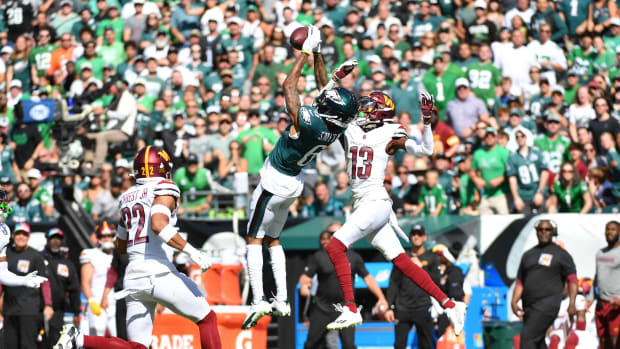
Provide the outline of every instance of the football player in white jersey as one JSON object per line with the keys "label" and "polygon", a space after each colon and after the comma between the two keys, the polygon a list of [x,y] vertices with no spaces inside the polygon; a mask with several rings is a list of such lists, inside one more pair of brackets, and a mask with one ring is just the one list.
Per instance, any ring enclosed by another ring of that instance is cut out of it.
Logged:
{"label": "football player in white jersey", "polygon": [[104,336],[107,328],[110,332],[110,336],[116,336],[116,327],[115,300],[113,294],[109,295],[107,300],[110,305],[107,309],[103,309],[100,305],[105,287],[106,280],[108,269],[111,265],[113,255],[112,253],[115,247],[114,240],[116,233],[116,229],[106,221],[104,221],[96,227],[95,233],[98,240],[97,247],[83,250],[80,254],[81,274],[81,281],[82,291],[88,300],[88,308],[86,312],[86,317],[88,322],[89,334],[95,336]]}
{"label": "football player in white jersey", "polygon": [[118,230],[116,244],[119,252],[128,254],[129,260],[124,279],[124,289],[118,292],[116,299],[127,296],[127,333],[129,341],[111,337],[86,336],[80,333],[71,325],[66,325],[55,348],[61,349],[70,348],[113,349],[119,348],[146,349],[151,345],[153,323],[156,304],[161,304],[196,323],[199,328],[201,349],[220,349],[221,345],[216,320],[216,316],[194,282],[184,275],[177,271],[171,260],[170,250],[164,248],[165,243],[187,254],[191,260],[203,270],[210,268],[208,257],[185,241],[178,233],[176,212],[181,191],[171,179],[172,165],[169,155],[162,149],[152,146],[147,146],[139,151],[134,159],[134,175],[137,183],[120,196],[119,202],[121,211],[121,223]]}
{"label": "football player in white jersey", "polygon": [[[17,275],[8,270],[8,266],[6,254],[6,250],[9,243],[10,242],[11,232],[8,226],[4,223],[0,223],[0,284],[8,286],[25,286],[31,288],[39,288],[41,284],[48,280],[45,277],[37,276],[37,271],[32,272],[24,276]],[[7,192],[2,188],[0,188],[0,215],[5,217],[13,211],[8,205]]]}
{"label": "football player in white jersey", "polygon": [[365,237],[374,246],[405,275],[437,300],[443,306],[454,325],[456,335],[460,333],[464,323],[465,303],[452,301],[444,294],[423,269],[414,264],[406,254],[393,230],[393,226],[397,227],[392,209],[392,202],[383,185],[386,167],[390,156],[400,148],[416,156],[430,156],[433,152],[433,137],[430,123],[433,98],[425,92],[420,95],[422,113],[424,117],[424,127],[423,144],[419,145],[408,139],[406,130],[400,125],[392,123],[395,113],[394,103],[390,96],[382,92],[375,91],[360,100],[360,114],[356,120],[356,125],[350,124],[345,133],[344,145],[348,162],[348,171],[351,181],[353,196],[353,211],[343,226],[334,235],[326,249],[336,271],[345,299],[345,306],[335,305],[342,313],[337,319],[327,325],[328,329],[335,330],[358,325],[363,322],[354,300],[350,267],[345,254],[346,250],[358,240]]}

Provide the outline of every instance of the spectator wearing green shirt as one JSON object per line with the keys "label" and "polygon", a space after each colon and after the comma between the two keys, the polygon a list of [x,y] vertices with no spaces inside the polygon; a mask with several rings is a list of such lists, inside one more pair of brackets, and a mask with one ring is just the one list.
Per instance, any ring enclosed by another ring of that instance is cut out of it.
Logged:
{"label": "spectator wearing green shirt", "polygon": [[20,183],[17,187],[17,200],[11,202],[9,206],[13,209],[13,213],[9,217],[9,222],[13,223],[24,222],[41,222],[43,219],[43,211],[39,201],[32,196],[32,191],[29,185],[25,183]]}
{"label": "spectator wearing green shirt", "polygon": [[595,73],[599,74],[603,74],[616,65],[615,52],[607,50],[604,43],[603,39],[599,36],[595,36],[593,39],[593,46],[597,53],[592,63]]}
{"label": "spectator wearing green shirt", "polygon": [[262,77],[265,77],[269,79],[271,88],[273,93],[277,85],[276,77],[277,73],[284,71],[284,65],[281,63],[277,63],[274,61],[275,47],[271,44],[266,44],[260,52],[258,56],[258,64],[251,75],[252,79],[253,85],[257,85],[258,79]]}
{"label": "spectator wearing green shirt", "polygon": [[516,141],[518,145],[518,150],[509,156],[506,170],[513,199],[515,211],[521,213],[537,213],[537,211],[544,203],[544,191],[549,175],[547,166],[543,153],[537,148],[528,147],[527,133],[520,129],[515,132]]}
{"label": "spectator wearing green shirt", "polygon": [[500,95],[501,89],[501,73],[498,68],[493,65],[491,48],[488,44],[484,43],[480,45],[479,54],[480,61],[467,66],[467,77],[471,83],[471,90],[475,96],[481,99],[489,109],[494,107],[496,97]]}
{"label": "spectator wearing green shirt", "polygon": [[261,125],[260,115],[257,113],[252,113],[249,117],[250,129],[240,132],[236,140],[243,146],[243,153],[242,157],[247,159],[248,163],[248,171],[249,175],[258,175],[263,165],[265,159],[268,154],[274,147],[278,138],[272,130],[262,126]]}
{"label": "spectator wearing green shirt", "polygon": [[30,169],[27,174],[30,187],[33,193],[33,198],[39,201],[43,210],[44,215],[49,221],[52,217],[54,208],[53,201],[51,194],[46,187],[41,186],[42,178],[41,172],[37,169]]}
{"label": "spectator wearing green shirt", "polygon": [[561,164],[567,157],[567,151],[570,144],[570,139],[567,137],[559,133],[561,126],[561,119],[557,114],[549,113],[545,122],[546,134],[538,137],[534,142],[534,146],[539,148],[545,156],[549,171],[553,174],[558,174]]}
{"label": "spectator wearing green shirt", "polygon": [[212,195],[193,194],[198,191],[209,191],[213,189],[213,181],[211,173],[208,169],[199,166],[199,160],[197,154],[191,153],[187,159],[187,166],[179,168],[173,175],[173,181],[178,185],[182,195],[183,212],[199,216],[206,215],[211,208]]}
{"label": "spectator wearing green shirt", "polygon": [[114,28],[110,26],[105,28],[105,34],[106,44],[101,46],[99,50],[98,55],[102,58],[106,65],[111,65],[115,67],[125,61],[126,57],[124,50],[124,46],[121,42],[116,39],[116,34]]}
{"label": "spectator wearing green shirt", "polygon": [[560,16],[566,22],[569,36],[575,37],[584,33],[587,29],[587,22],[590,0],[561,0],[558,8]]}
{"label": "spectator wearing green shirt", "polygon": [[425,184],[421,189],[417,207],[416,208],[413,215],[417,215],[423,212],[425,216],[434,216],[445,215],[448,209],[446,206],[448,202],[446,192],[439,183],[439,175],[437,169],[430,169],[425,174]]}
{"label": "spectator wearing green shirt", "polygon": [[471,172],[472,160],[473,158],[471,154],[466,156],[458,156],[454,159],[457,165],[458,172],[453,181],[452,185],[458,196],[458,199],[456,203],[459,215],[479,215],[478,207],[480,200],[480,195],[469,174]]}
{"label": "spectator wearing green shirt", "polygon": [[52,52],[58,47],[55,45],[50,43],[51,35],[49,28],[41,28],[37,37],[38,41],[38,45],[29,52],[29,60],[31,68],[31,77],[34,86],[39,84],[38,78],[46,74],[50,66]]}
{"label": "spectator wearing green shirt", "polygon": [[97,28],[97,24],[94,19],[91,10],[88,6],[84,6],[80,12],[80,20],[73,23],[70,33],[76,38],[80,38],[80,33],[85,27],[89,30],[94,34]]}
{"label": "spectator wearing green shirt", "polygon": [[579,176],[574,165],[570,162],[564,162],[560,168],[559,178],[555,181],[551,189],[550,196],[547,203],[549,213],[554,213],[558,212],[565,213],[588,213],[592,206],[592,200],[586,184]]}
{"label": "spectator wearing green shirt", "polygon": [[509,212],[506,194],[507,193],[506,176],[506,166],[510,152],[497,144],[497,131],[488,126],[484,132],[484,147],[475,151],[473,157],[472,170],[469,175],[477,188],[481,191],[480,214],[508,214]]}
{"label": "spectator wearing green shirt", "polygon": [[107,14],[108,18],[104,19],[98,24],[96,32],[97,42],[97,46],[99,47],[103,46],[104,38],[109,41],[107,37],[105,37],[105,32],[108,28],[112,28],[115,34],[115,41],[122,42],[123,36],[124,20],[120,16],[120,12],[117,5],[111,3],[107,6],[109,7]]}
{"label": "spectator wearing green shirt", "polygon": [[63,0],[60,4],[60,9],[57,13],[52,16],[49,23],[55,29],[56,35],[61,36],[65,33],[71,33],[72,27],[76,22],[80,21],[80,17],[77,13],[73,12],[73,1],[69,0]]}
{"label": "spectator wearing green shirt", "polygon": [[446,108],[448,102],[454,99],[456,94],[455,85],[458,76],[451,72],[446,70],[446,64],[444,60],[444,55],[440,54],[436,54],[433,58],[433,67],[427,71],[423,78],[423,85],[428,92],[435,97],[437,107],[439,108],[439,114],[440,120],[445,121],[444,116]]}
{"label": "spectator wearing green shirt", "polygon": [[396,114],[399,114],[404,111],[408,112],[411,116],[413,123],[417,123],[420,117],[419,99],[411,97],[413,96],[417,96],[420,89],[420,84],[411,79],[410,70],[410,64],[407,62],[402,62],[399,67],[399,81],[393,84],[391,88],[391,94],[396,106]]}
{"label": "spectator wearing green shirt", "polygon": [[85,43],[84,43],[84,53],[83,57],[79,59],[76,63],[76,71],[81,72],[82,67],[85,63],[89,63],[94,77],[99,80],[103,80],[103,69],[107,62],[102,58],[97,56],[97,48],[96,43],[93,39]]}

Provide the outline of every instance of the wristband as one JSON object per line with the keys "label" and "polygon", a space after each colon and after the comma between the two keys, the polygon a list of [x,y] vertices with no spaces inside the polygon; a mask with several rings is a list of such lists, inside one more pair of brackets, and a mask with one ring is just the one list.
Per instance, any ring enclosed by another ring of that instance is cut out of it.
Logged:
{"label": "wristband", "polygon": [[177,234],[177,229],[168,223],[159,233],[158,235],[160,239],[167,243]]}
{"label": "wristband", "polygon": [[309,56],[312,55],[312,52],[311,52],[304,50],[299,50],[304,54],[305,54]]}
{"label": "wristband", "polygon": [[199,251],[191,245],[188,243],[186,243],[186,244],[182,251],[190,256],[195,255],[193,254],[199,253]]}

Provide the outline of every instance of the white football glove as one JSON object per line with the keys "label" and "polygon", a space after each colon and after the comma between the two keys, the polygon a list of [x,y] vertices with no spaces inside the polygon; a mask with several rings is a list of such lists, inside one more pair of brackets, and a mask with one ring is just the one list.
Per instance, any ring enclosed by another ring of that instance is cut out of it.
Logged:
{"label": "white football glove", "polygon": [[308,28],[308,35],[304,42],[302,46],[302,50],[301,51],[309,55],[321,44],[321,39],[320,30],[315,26],[311,24]]}
{"label": "white football glove", "polygon": [[46,277],[38,276],[38,271],[34,271],[24,276],[24,286],[31,288],[39,288],[42,283],[48,280]]}
{"label": "white football glove", "polygon": [[183,250],[189,256],[193,263],[199,266],[203,272],[209,269],[211,266],[210,258],[205,254],[192,246],[187,242]]}
{"label": "white football glove", "polygon": [[354,69],[358,64],[357,60],[355,59],[349,59],[344,62],[337,68],[333,71],[332,76],[333,81],[337,81],[345,77],[354,70]]}
{"label": "white football glove", "polygon": [[431,118],[434,104],[434,100],[433,96],[426,92],[421,92],[420,95],[420,105],[423,117],[427,119]]}

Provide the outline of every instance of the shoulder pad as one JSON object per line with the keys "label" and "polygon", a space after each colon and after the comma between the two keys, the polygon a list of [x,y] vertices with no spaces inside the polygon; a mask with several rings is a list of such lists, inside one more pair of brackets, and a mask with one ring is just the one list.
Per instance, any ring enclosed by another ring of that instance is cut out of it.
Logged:
{"label": "shoulder pad", "polygon": [[180,191],[178,187],[173,181],[169,180],[162,180],[155,185],[154,192],[155,196],[172,196],[176,198],[180,198]]}
{"label": "shoulder pad", "polygon": [[92,259],[91,252],[90,254],[90,249],[86,249],[81,251],[79,258],[81,264],[91,263]]}
{"label": "shoulder pad", "polygon": [[311,125],[312,112],[310,108],[306,106],[303,106],[299,108],[298,115],[298,119],[306,124]]}

